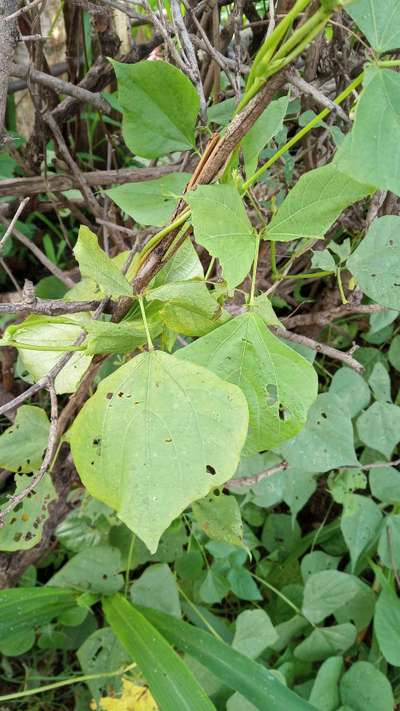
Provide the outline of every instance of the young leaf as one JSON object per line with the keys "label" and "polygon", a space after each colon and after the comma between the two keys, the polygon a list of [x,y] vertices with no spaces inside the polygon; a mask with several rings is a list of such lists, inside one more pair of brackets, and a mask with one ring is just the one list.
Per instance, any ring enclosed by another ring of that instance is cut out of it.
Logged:
{"label": "young leaf", "polygon": [[396,194],[400,195],[400,176],[397,152],[400,139],[400,75],[394,71],[374,66],[366,70],[365,83],[364,89],[358,102],[353,128],[340,151],[337,157],[338,168],[352,176],[354,180],[365,182],[383,190],[390,190]]}
{"label": "young leaf", "polygon": [[185,197],[192,210],[192,220],[196,241],[207,249],[209,253],[220,261],[224,278],[230,289],[241,283],[249,271],[255,254],[255,237],[239,193],[233,185],[222,184],[200,186]]}
{"label": "young leaf", "polygon": [[392,404],[379,401],[375,403],[360,415],[357,421],[357,428],[359,436],[363,443],[369,447],[381,453],[388,458],[390,457],[396,444],[400,441],[400,407]]}
{"label": "young leaf", "polygon": [[100,247],[96,235],[89,230],[85,225],[80,226],[78,239],[73,251],[78,264],[82,277],[87,277],[93,279],[99,286],[103,294],[107,296],[132,296],[132,288],[125,277],[114,263]]}
{"label": "young leaf", "polygon": [[354,0],[345,6],[346,10],[357,24],[375,51],[381,53],[400,47],[400,4],[399,0],[380,0],[377,3],[372,0]]}
{"label": "young leaf", "polygon": [[[144,541],[151,552],[155,552],[161,535],[171,522],[194,500],[204,497],[213,486],[218,486],[231,478],[237,466],[247,430],[248,421],[247,404],[239,388],[226,383],[204,368],[183,362],[174,356],[157,351],[140,354],[101,382],[95,395],[86,403],[73,424],[70,435],[73,458],[83,482],[91,494],[116,510],[120,519]],[[224,447],[220,443],[230,441],[230,448]]]}
{"label": "young leaf", "polygon": [[195,679],[190,670],[154,626],[132,605],[119,594],[103,600],[103,609],[107,620],[120,642],[136,662],[144,676],[157,703],[165,711],[192,711],[194,708],[199,711],[211,711],[215,708]]}
{"label": "young leaf", "polygon": [[203,630],[164,614],[150,609],[142,608],[141,612],[167,639],[173,645],[193,657],[217,677],[223,684],[238,692],[259,709],[268,708],[268,711],[311,711],[312,707],[303,699],[283,685],[276,674],[272,672],[263,664],[259,664]]}
{"label": "young leaf", "polygon": [[188,173],[171,173],[155,180],[120,185],[104,191],[107,196],[122,210],[140,224],[145,225],[161,226],[166,223],[174,209],[178,196],[182,193],[190,177]]}
{"label": "young leaf", "polygon": [[218,496],[212,493],[203,499],[193,503],[192,508],[195,519],[199,525],[209,538],[240,546],[244,546],[243,541],[243,525],[239,505],[234,497],[217,492]]}
{"label": "young leaf", "polygon": [[318,473],[328,471],[341,466],[358,464],[353,441],[353,428],[347,408],[343,408],[343,402],[338,396],[331,393],[324,393],[319,395],[315,403],[311,407],[306,425],[297,437],[281,446],[280,450],[283,456],[288,460],[289,464],[301,470]]}
{"label": "young leaf", "polygon": [[128,64],[112,61],[118,82],[118,98],[123,111],[123,120],[122,131],[125,142],[132,152],[146,158],[157,158],[172,152],[193,148],[195,144],[194,130],[199,107],[199,97],[192,83],[180,70],[168,63],[160,61],[145,61],[133,64]]}
{"label": "young leaf", "polygon": [[167,564],[154,564],[147,567],[140,577],[134,581],[130,591],[130,595],[131,599],[134,604],[153,608],[174,616],[180,618],[182,615],[178,590],[176,580]]}
{"label": "young leaf", "polygon": [[390,215],[375,219],[365,237],[347,261],[347,267],[356,278],[359,285],[363,292],[377,303],[389,308],[400,309],[400,217]]}
{"label": "young leaf", "polygon": [[323,237],[329,228],[335,221],[346,207],[360,200],[374,191],[368,184],[362,184],[340,170],[332,163],[303,174],[287,196],[276,212],[263,235],[265,239],[276,241],[287,241],[303,238],[310,238],[317,239]]}
{"label": "young leaf", "polygon": [[178,352],[178,358],[205,366],[221,377],[239,386],[245,394],[248,402],[250,417],[250,427],[246,447],[246,453],[251,454],[263,450],[270,449],[299,432],[306,421],[308,410],[317,395],[317,378],[313,367],[302,357],[269,332],[260,316],[249,312],[235,318],[211,333],[186,347]]}
{"label": "young leaf", "polygon": [[341,702],[353,710],[351,711],[365,711],[369,709],[376,711],[392,711],[394,707],[394,699],[392,689],[389,681],[385,675],[371,663],[364,661],[356,661],[343,676],[340,685]]}
{"label": "young leaf", "polygon": [[302,612],[307,619],[313,624],[317,624],[333,613],[351,600],[359,592],[358,579],[345,573],[334,570],[327,570],[312,575],[307,579],[304,590],[304,595]]}
{"label": "young leaf", "polygon": [[[38,484],[31,496],[24,498],[19,507],[6,516],[4,527],[0,529],[0,551],[10,551],[30,549],[40,542],[44,525],[48,517],[48,506],[57,496],[50,476],[47,476]],[[15,478],[16,483],[15,494],[21,493],[31,482],[30,477],[18,474]]]}
{"label": "young leaf", "polygon": [[37,406],[23,405],[17,411],[14,424],[7,428],[0,437],[0,467],[12,472],[30,473],[39,469],[48,440],[50,424],[46,412]]}

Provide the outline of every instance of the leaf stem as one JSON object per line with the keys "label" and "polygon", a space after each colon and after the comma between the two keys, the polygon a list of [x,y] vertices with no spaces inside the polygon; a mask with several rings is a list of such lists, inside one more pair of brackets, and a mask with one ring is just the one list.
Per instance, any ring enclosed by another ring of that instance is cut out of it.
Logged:
{"label": "leaf stem", "polygon": [[282,279],[287,279],[298,280],[312,278],[318,278],[327,276],[332,275],[333,271],[324,270],[320,270],[322,271],[317,271],[313,273],[288,274],[280,278]]}
{"label": "leaf stem", "polygon": [[127,565],[125,573],[125,583],[124,592],[126,598],[128,596],[130,572],[131,571],[133,554],[134,547],[136,540],[136,534],[132,533],[130,544],[128,552]]}
{"label": "leaf stem", "polygon": [[274,241],[270,241],[270,253],[271,265],[272,277],[274,282],[280,280],[280,275],[277,268],[276,253],[276,242]]}
{"label": "leaf stem", "polygon": [[258,260],[259,254],[259,250],[261,237],[259,233],[256,235],[255,252],[254,257],[252,274],[251,287],[249,303],[250,306],[253,306],[254,302],[255,294],[256,280]]}
{"label": "leaf stem", "polygon": [[337,279],[340,296],[341,296],[342,304],[346,304],[349,302],[348,301],[344,293],[343,285],[341,275],[341,269],[340,266],[337,270]]}
{"label": "leaf stem", "polygon": [[151,337],[149,329],[146,315],[143,301],[143,297],[139,294],[138,299],[139,303],[142,317],[145,331],[147,340],[148,348],[149,352],[153,351],[154,350],[154,346]]}

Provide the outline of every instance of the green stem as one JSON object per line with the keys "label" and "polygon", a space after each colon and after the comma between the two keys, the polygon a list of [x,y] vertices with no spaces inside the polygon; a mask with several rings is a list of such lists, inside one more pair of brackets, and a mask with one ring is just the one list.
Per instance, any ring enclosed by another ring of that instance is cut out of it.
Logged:
{"label": "green stem", "polygon": [[190,209],[188,208],[178,216],[175,220],[153,236],[144,246],[141,252],[135,272],[135,274],[137,273],[141,265],[142,265],[143,259],[148,253],[152,251],[157,244],[167,235],[175,229],[180,226],[190,217],[191,213]]}
{"label": "green stem", "polygon": [[212,257],[210,262],[206,273],[204,279],[206,283],[210,276],[215,263],[216,259],[215,257]]}
{"label": "green stem", "polygon": [[253,306],[254,302],[255,295],[256,279],[258,260],[260,243],[261,238],[260,234],[257,234],[256,237],[255,252],[253,264],[252,276],[250,296],[249,303],[250,306]]}
{"label": "green stem", "polygon": [[138,299],[140,307],[142,317],[145,331],[147,340],[148,348],[149,352],[153,351],[154,349],[149,329],[143,301],[143,297],[139,295]]}
{"label": "green stem", "polygon": [[[267,170],[314,128],[317,124],[328,116],[331,112],[331,108],[325,108],[305,126],[291,139],[285,144],[262,166],[242,184],[242,194],[246,193],[249,187],[259,179],[264,173]],[[356,88],[362,83],[364,76],[364,71],[342,92],[335,98],[334,103],[339,104],[343,102],[352,92]]]}
{"label": "green stem", "polygon": [[300,615],[302,614],[300,609],[280,591],[275,587],[261,578],[255,574],[251,573],[252,577],[257,581],[273,592],[279,597],[298,614]]}
{"label": "green stem", "polygon": [[317,271],[313,273],[288,274],[281,278],[287,280],[288,279],[297,280],[313,278],[318,278],[327,276],[332,275],[332,271],[324,270],[322,271]]}
{"label": "green stem", "polygon": [[283,59],[301,42],[306,38],[313,29],[324,19],[325,21],[328,19],[326,14],[322,8],[321,8],[313,15],[300,27],[295,31],[292,35],[280,48],[273,58],[274,60]]}
{"label": "green stem", "polygon": [[297,45],[290,54],[281,59],[278,59],[273,61],[267,74],[267,77],[271,76],[279,71],[279,70],[293,62],[304,50],[323,29],[327,23],[329,18],[326,17],[318,23],[310,33],[306,36],[302,42]]}
{"label": "green stem", "polygon": [[185,592],[177,582],[177,587],[178,591],[183,598],[186,602],[192,609],[203,623],[212,635],[217,639],[222,642],[224,641],[218,633],[212,626],[197,607],[190,599]]}
{"label": "green stem", "polygon": [[127,566],[125,573],[125,586],[124,591],[125,597],[127,597],[129,588],[130,577],[130,573],[132,566],[132,560],[134,547],[136,540],[136,534],[132,533],[129,549],[128,551]]}
{"label": "green stem", "polygon": [[31,696],[65,686],[110,677],[121,676],[137,666],[134,662],[126,667],[115,671],[102,673],[85,675],[73,678],[74,677],[42,686],[22,691],[0,696],[0,701],[7,701]]}
{"label": "green stem", "polygon": [[349,302],[348,301],[344,293],[343,285],[341,277],[341,269],[340,266],[337,270],[337,279],[340,296],[341,296],[342,304],[346,304]]}
{"label": "green stem", "polygon": [[276,242],[274,241],[270,241],[270,250],[271,268],[273,281],[277,281],[281,278],[280,277],[277,267],[276,254]]}

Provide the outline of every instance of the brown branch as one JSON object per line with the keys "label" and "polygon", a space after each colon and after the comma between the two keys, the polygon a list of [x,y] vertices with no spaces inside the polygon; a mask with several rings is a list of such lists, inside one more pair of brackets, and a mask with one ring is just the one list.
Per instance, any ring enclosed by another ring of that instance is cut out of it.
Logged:
{"label": "brown branch", "polygon": [[34,297],[33,301],[25,300],[18,302],[0,303],[0,313],[25,313],[40,314],[50,316],[55,316],[94,311],[98,308],[101,302],[96,300],[90,301],[70,301],[42,299]]}
{"label": "brown branch", "polygon": [[377,304],[349,304],[339,306],[329,310],[291,316],[280,319],[286,328],[292,329],[299,327],[316,325],[325,326],[336,319],[346,315],[359,313],[362,314],[370,314],[388,311],[387,307],[381,306]]}
{"label": "brown branch", "polygon": [[279,464],[264,470],[256,475],[246,477],[242,477],[237,479],[232,479],[227,482],[223,485],[224,488],[229,490],[233,489],[234,490],[240,487],[254,486],[264,479],[269,477],[279,472],[287,469],[288,465],[288,461],[283,461]]}
{"label": "brown branch", "polygon": [[38,71],[30,67],[17,64],[12,64],[10,72],[11,76],[16,77],[37,83],[41,85],[49,88],[59,94],[64,94],[73,97],[81,102],[90,104],[94,106],[100,111],[107,114],[111,113],[111,105],[97,92],[92,92],[86,89],[65,81],[45,72]]}
{"label": "brown branch", "polygon": [[5,120],[7,104],[8,82],[11,67],[17,42],[18,34],[16,18],[16,13],[18,12],[19,0],[3,0],[0,9],[0,147],[9,141],[8,137],[5,130]]}
{"label": "brown branch", "polygon": [[[50,192],[60,192],[79,187],[79,182],[74,175],[57,175],[47,174],[46,178],[41,176],[5,179],[0,181],[0,197],[9,196],[28,195]],[[135,168],[124,168],[119,170],[91,171],[83,174],[87,185],[92,187],[101,186],[119,185],[127,183],[143,182],[161,177],[175,171],[180,172],[179,165],[173,164],[166,166]]]}
{"label": "brown branch", "polygon": [[11,235],[14,227],[17,221],[19,216],[22,212],[25,206],[28,202],[30,198],[28,197],[22,200],[15,213],[3,236],[0,241],[0,255],[5,247],[6,243],[8,239]]}
{"label": "brown branch", "polygon": [[271,327],[271,331],[276,335],[287,340],[303,345],[334,360],[338,360],[359,373],[363,373],[364,369],[361,363],[356,360],[349,354],[332,347],[326,344],[318,342],[308,337],[288,331],[288,330],[275,327]]}

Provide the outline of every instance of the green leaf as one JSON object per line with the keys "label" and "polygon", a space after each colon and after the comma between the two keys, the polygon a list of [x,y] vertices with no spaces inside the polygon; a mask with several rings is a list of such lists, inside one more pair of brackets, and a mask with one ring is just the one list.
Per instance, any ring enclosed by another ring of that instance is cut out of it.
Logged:
{"label": "green leaf", "polygon": [[278,638],[277,634],[268,615],[264,610],[259,609],[257,610],[245,610],[239,614],[236,620],[236,625],[234,638],[232,644],[233,648],[252,659],[256,658],[262,654],[266,648],[274,644]]}
{"label": "green leaf", "polygon": [[335,618],[338,623],[348,622],[352,622],[355,626],[358,632],[362,632],[363,630],[367,629],[373,617],[375,608],[376,598],[374,591],[369,587],[359,578],[355,578],[358,588],[357,594],[340,608],[336,610],[334,614]]}
{"label": "green leaf", "polygon": [[[104,674],[112,670],[116,670],[120,668],[129,661],[129,655],[122,647],[110,627],[104,627],[93,632],[84,642],[77,651],[77,656],[84,675]],[[121,676],[111,676],[100,679],[90,680],[86,682],[91,693],[95,700],[99,701],[101,690],[107,688],[110,692],[110,685],[116,694],[121,690]]]}
{"label": "green leaf", "polygon": [[312,705],[320,711],[336,711],[340,704],[339,687],[339,681],[344,669],[343,657],[330,657],[323,662],[318,671],[314,682],[309,700]]}
{"label": "green leaf", "polygon": [[400,336],[398,335],[393,338],[388,353],[388,358],[391,365],[398,371],[400,371]]}
{"label": "green leaf", "polygon": [[307,424],[297,437],[284,444],[280,448],[281,453],[291,466],[304,471],[320,473],[342,466],[359,464],[354,449],[352,424],[347,408],[343,407],[342,401],[338,396],[331,393],[324,393],[319,395],[309,412]]}
{"label": "green leaf", "polygon": [[352,0],[352,2],[346,5],[346,10],[357,24],[375,51],[381,53],[400,47],[400,4],[399,0],[380,0],[377,2],[373,0]]}
{"label": "green leaf", "polygon": [[232,566],[227,574],[227,578],[231,587],[232,592],[241,600],[254,601],[262,600],[262,596],[250,572],[242,566]]}
{"label": "green leaf", "polygon": [[347,262],[347,267],[356,278],[360,288],[363,292],[377,303],[387,307],[396,309],[400,308],[400,217],[388,215],[374,220],[366,235],[358,247],[353,253]]}
{"label": "green leaf", "polygon": [[386,582],[382,589],[377,602],[374,618],[374,631],[381,651],[387,662],[393,666],[400,667],[400,648],[399,644],[400,632],[400,601],[398,597],[387,582]]}
{"label": "green leaf", "polygon": [[162,226],[166,223],[174,209],[178,199],[190,178],[190,174],[184,173],[171,173],[154,180],[123,184],[104,191],[107,196],[124,212],[142,225]]}
{"label": "green leaf", "polygon": [[381,453],[389,459],[394,448],[400,440],[400,407],[392,404],[379,401],[375,403],[360,415],[357,421],[357,428],[359,436],[363,443],[369,447]]}
{"label": "green leaf", "polygon": [[400,501],[400,472],[392,467],[381,467],[383,468],[371,469],[369,473],[369,482],[371,490],[373,496],[386,504],[397,505]]}
{"label": "green leaf", "polygon": [[[49,504],[57,497],[50,475],[46,475],[29,496],[25,497],[18,508],[6,515],[4,527],[0,528],[0,551],[28,550],[40,542],[44,525],[48,517]],[[16,475],[15,480],[16,487],[13,495],[21,493],[31,482],[30,476]],[[23,408],[18,411],[19,414]]]}
{"label": "green leaf", "polygon": [[385,517],[384,526],[380,538],[378,548],[378,553],[384,565],[390,569],[397,570],[400,566],[400,515],[391,515]]}
{"label": "green leaf", "polygon": [[333,556],[329,555],[322,551],[316,550],[304,556],[301,562],[301,571],[304,582],[314,573],[329,570],[335,570],[337,567],[340,559]]}
{"label": "green leaf", "polygon": [[0,467],[12,472],[30,473],[38,469],[42,462],[43,454],[47,446],[50,424],[46,412],[37,406],[23,405],[17,411],[14,424],[6,429],[0,437]]}
{"label": "green leaf", "polygon": [[168,283],[184,281],[195,279],[204,279],[204,273],[202,265],[195,249],[191,241],[187,238],[173,256],[167,262],[154,279],[152,286],[154,288]]}
{"label": "green leaf", "polygon": [[157,315],[168,327],[177,332],[189,336],[200,336],[209,332],[230,318],[217,301],[213,298],[204,281],[196,280],[167,283],[146,292],[146,300],[152,302],[162,302],[163,306],[159,309]]}
{"label": "green leaf", "polygon": [[346,505],[348,514],[356,509],[356,501],[354,498],[354,491],[358,489],[365,489],[368,483],[367,476],[360,470],[354,468],[352,469],[334,471],[329,474],[328,481],[328,488],[335,502]]}
{"label": "green leaf", "polygon": [[[147,339],[146,333],[142,319],[131,321],[123,321],[120,323],[113,323],[108,321],[90,320],[84,326],[87,336],[85,343],[85,353],[89,354],[106,353],[129,353],[146,343]],[[150,310],[146,315],[149,332],[152,338],[156,338],[162,331],[162,324],[157,313],[151,313]]]}
{"label": "green leaf", "polygon": [[143,615],[177,648],[189,654],[215,675],[225,685],[238,692],[259,709],[265,709],[267,703],[268,711],[311,711],[312,706],[283,685],[275,673],[232,648],[208,633],[187,623],[150,609],[142,609]]}
{"label": "green leaf", "polygon": [[[58,319],[45,316],[30,316],[23,323],[8,327],[4,336],[4,340],[8,339],[14,341],[18,349],[18,343],[36,346],[44,350],[31,350],[25,346],[19,350],[19,355],[23,368],[29,372],[35,382],[47,374],[67,349],[75,344],[78,337],[82,332],[80,326],[62,322]],[[92,358],[78,351],[71,358],[55,379],[55,389],[57,394],[73,393],[91,362]],[[46,351],[47,346],[50,350]]]}
{"label": "green leaf", "polygon": [[239,505],[234,497],[217,492],[218,495],[211,493],[205,498],[199,501],[193,503],[192,508],[195,519],[199,525],[209,538],[240,546],[244,546],[243,539],[243,525]]}
{"label": "green leaf", "polygon": [[225,576],[210,568],[207,572],[205,578],[201,584],[199,590],[200,597],[205,603],[212,604],[219,603],[228,593],[230,589],[229,583]]}
{"label": "green leaf", "polygon": [[328,249],[325,249],[321,251],[315,251],[312,256],[311,265],[314,268],[334,272],[336,271],[336,264],[334,259]]}
{"label": "green leaf", "polygon": [[303,174],[278,209],[268,226],[264,234],[264,238],[275,241],[286,241],[303,238],[310,238],[317,239],[323,237],[329,228],[340,215],[345,208],[373,192],[373,188],[359,182],[339,171],[336,165],[332,163]]}
{"label": "green leaf", "polygon": [[295,648],[294,656],[303,661],[314,662],[324,660],[337,654],[345,652],[355,642],[357,630],[351,623],[345,623],[344,624],[332,626],[327,628],[314,629],[308,637]]}
{"label": "green leaf", "polygon": [[317,624],[333,613],[352,599],[359,591],[357,578],[345,573],[333,570],[328,570],[313,574],[307,579],[304,590],[304,595],[302,612],[307,619],[313,624]]}
{"label": "green leaf", "polygon": [[[101,382],[96,393],[84,406],[72,426],[70,438],[74,461],[84,484],[91,494],[116,510],[120,519],[144,541],[151,552],[155,552],[161,535],[171,522],[194,500],[204,497],[212,487],[222,484],[234,475],[247,431],[248,416],[245,398],[239,389],[223,381],[207,370],[162,352],[156,351],[142,354],[131,360]],[[223,441],[230,441],[230,448],[220,447]]]}
{"label": "green leaf", "polygon": [[381,362],[377,362],[374,367],[368,381],[370,387],[376,400],[380,400],[384,402],[391,402],[391,380],[386,368]]}
{"label": "green leaf", "polygon": [[400,194],[400,175],[398,167],[397,150],[400,139],[400,75],[394,71],[374,66],[366,69],[364,85],[364,89],[357,104],[356,115],[352,130],[340,151],[337,157],[337,163],[340,170],[348,173],[356,180],[365,181],[369,184],[383,190],[392,190],[396,195]]}
{"label": "green leaf", "polygon": [[132,64],[128,64],[112,61],[118,82],[118,97],[123,113],[122,133],[126,144],[133,153],[148,158],[157,158],[173,152],[189,149],[195,146],[194,130],[199,107],[199,98],[194,87],[188,78],[178,69],[168,63],[160,61],[144,61]]}
{"label": "green leaf", "polygon": [[350,368],[342,367],[335,372],[331,381],[329,392],[336,394],[348,408],[351,418],[357,415],[362,410],[368,406],[371,396],[369,388],[363,377],[358,373]]}
{"label": "green leaf", "polygon": [[282,128],[289,101],[289,94],[271,102],[244,137],[240,143],[243,153],[247,177],[251,175],[256,171],[258,161],[259,153]]}
{"label": "green leaf", "polygon": [[178,590],[175,578],[167,564],[153,564],[148,567],[137,580],[135,580],[131,588],[130,595],[132,602],[139,605],[156,609],[179,618],[182,616]]}
{"label": "green leaf", "polygon": [[344,705],[348,706],[354,711],[365,711],[369,709],[376,711],[392,711],[394,706],[394,701],[393,694],[390,683],[383,673],[367,661],[356,661],[342,678],[340,686],[341,700]]}
{"label": "green leaf", "polygon": [[196,241],[207,249],[209,253],[220,261],[224,278],[230,289],[241,283],[249,272],[255,253],[255,236],[238,191],[233,185],[222,184],[200,186],[185,197],[192,210],[192,220]]}
{"label": "green leaf", "polygon": [[73,251],[78,264],[82,277],[92,278],[99,286],[104,295],[116,297],[123,296],[132,296],[132,288],[128,281],[108,255],[100,247],[96,235],[85,226],[80,227],[78,239]]}
{"label": "green leaf", "polygon": [[75,588],[101,594],[113,594],[122,587],[123,579],[119,572],[121,568],[121,558],[118,550],[106,545],[87,548],[73,556],[63,567],[50,578],[48,585],[52,587],[63,587]]}
{"label": "green leaf", "polygon": [[120,594],[103,600],[103,608],[106,618],[118,640],[138,665],[158,705],[165,711],[192,711],[194,708],[199,711],[210,711],[215,708],[205,694],[184,662],[151,623],[132,605]]}
{"label": "green leaf", "polygon": [[26,588],[13,588],[0,591],[0,638],[2,644],[9,641],[13,641],[14,637],[28,633],[32,630],[51,621],[55,617],[76,606],[76,594],[70,589],[61,590],[48,587],[32,588]]}
{"label": "green leaf", "polygon": [[359,559],[370,547],[377,538],[380,528],[382,520],[382,515],[379,508],[375,502],[368,498],[363,496],[353,494],[350,511],[345,510],[341,519],[341,530],[345,541],[349,549],[351,560],[351,571],[354,573]]}
{"label": "green leaf", "polygon": [[308,410],[317,393],[317,377],[312,365],[268,331],[259,315],[249,312],[235,318],[201,339],[180,350],[178,358],[205,366],[221,377],[239,386],[246,395],[250,416],[250,427],[246,447],[247,454],[272,448],[284,440],[294,436],[303,426],[306,420]]}

